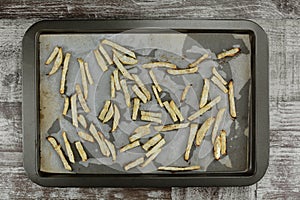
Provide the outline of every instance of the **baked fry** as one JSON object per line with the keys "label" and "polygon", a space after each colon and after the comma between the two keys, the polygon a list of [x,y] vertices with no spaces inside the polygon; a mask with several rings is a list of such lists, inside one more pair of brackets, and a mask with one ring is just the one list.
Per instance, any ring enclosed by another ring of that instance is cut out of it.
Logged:
{"label": "baked fry", "polygon": [[72,120],[72,124],[77,128],[78,128],[78,124],[77,113],[77,107],[76,103],[77,99],[77,95],[76,93],[72,95],[71,98],[71,104]]}
{"label": "baked fry", "polygon": [[128,170],[137,166],[143,163],[144,161],[144,157],[142,157],[138,159],[132,162],[131,162],[124,166],[125,171],[129,171]]}
{"label": "baked fry", "polygon": [[158,91],[158,92],[162,92],[162,89],[158,83],[158,82],[154,73],[152,69],[150,71],[149,69],[149,74],[154,84]]}
{"label": "baked fry", "polygon": [[239,51],[240,53],[240,48],[233,48],[231,49],[226,51],[218,54],[217,57],[219,59],[221,59],[227,57],[231,57],[235,56]]}
{"label": "baked fry", "polygon": [[143,145],[142,144],[142,148],[146,151],[147,151],[153,146],[159,142],[162,138],[161,134],[158,134],[156,135],[150,139]]}
{"label": "baked fry", "polygon": [[49,65],[54,59],[57,55],[59,51],[59,47],[57,45],[53,50],[48,58],[45,63],[47,65]]}
{"label": "baked fry", "polygon": [[157,101],[162,108],[164,106],[161,100],[156,87],[154,86],[156,85],[152,85],[152,89]]}
{"label": "baked fry", "polygon": [[68,96],[65,96],[64,99],[64,105],[62,114],[65,116],[66,116],[69,108],[70,100]]}
{"label": "baked fry", "polygon": [[75,86],[76,93],[78,97],[78,99],[82,108],[83,108],[84,112],[89,113],[90,111],[90,110],[84,98],[79,84],[77,83]]}
{"label": "baked fry", "polygon": [[94,82],[89,70],[89,66],[87,62],[85,62],[84,65],[85,71],[89,84],[92,85],[94,84]]}
{"label": "baked fry", "polygon": [[234,94],[233,81],[231,80],[228,85],[229,91],[229,93],[228,91],[229,98],[230,114],[232,118],[236,118],[237,114],[236,113],[236,107],[235,105]]}
{"label": "baked fry", "polygon": [[120,113],[118,108],[114,103],[114,113],[113,126],[111,132],[114,132],[118,127],[120,119]]}
{"label": "baked fry", "polygon": [[68,139],[65,131],[63,131],[62,134],[66,150],[69,160],[71,163],[75,163],[74,155],[72,150],[71,147],[71,146]]}
{"label": "baked fry", "polygon": [[50,136],[48,137],[47,138],[47,139],[52,146],[59,156],[65,169],[71,171],[72,171],[72,169],[65,157],[61,149],[61,147],[57,142],[55,138],[51,136]]}
{"label": "baked fry", "polygon": [[195,139],[196,134],[198,126],[198,124],[191,124],[190,127],[190,132],[187,145],[184,157],[185,160],[188,161],[190,156],[190,151]]}
{"label": "baked fry", "polygon": [[221,141],[220,136],[217,136],[213,144],[214,146],[214,156],[216,160],[219,160],[221,155]]}
{"label": "baked fry", "polygon": [[205,78],[204,81],[203,90],[202,88],[202,93],[200,101],[199,107],[202,108],[206,105],[208,97],[209,90],[210,86],[210,84],[209,80]]}
{"label": "baked fry", "polygon": [[115,88],[115,84],[113,75],[111,75],[110,78],[111,92],[111,97],[112,99],[115,98],[116,94]]}
{"label": "baked fry", "polygon": [[140,126],[134,130],[132,135],[129,137],[129,141],[131,142],[135,142],[134,141],[139,139],[146,135],[150,134],[151,132],[150,127],[151,123],[149,123],[149,124],[141,126]]}
{"label": "baked fry", "polygon": [[106,100],[102,110],[99,115],[98,118],[102,121],[103,121],[107,113],[111,103],[109,100]]}
{"label": "baked fry", "polygon": [[54,64],[51,70],[48,75],[50,76],[51,75],[57,72],[57,71],[61,65],[63,61],[63,55],[62,48],[59,48],[59,50],[56,58],[54,62]]}
{"label": "baked fry", "polygon": [[142,100],[143,103],[147,103],[147,98],[144,94],[138,87],[137,85],[133,85],[132,88],[133,92],[137,95],[138,98]]}
{"label": "baked fry", "polygon": [[144,116],[148,116],[152,117],[161,118],[162,117],[162,113],[160,112],[153,112],[145,111],[141,111],[141,115]]}
{"label": "baked fry", "polygon": [[213,76],[211,79],[211,80],[215,85],[219,87],[219,89],[225,93],[225,94],[228,93],[228,90],[216,76]]}
{"label": "baked fry", "polygon": [[110,151],[112,156],[112,161],[115,161],[116,159],[116,153],[115,146],[112,144],[114,143],[112,143],[108,140],[105,138],[104,140]]}
{"label": "baked fry", "polygon": [[60,86],[60,94],[64,94],[65,90],[65,85],[67,72],[68,70],[69,62],[71,55],[70,53],[66,53],[64,60],[62,72],[62,74]]}
{"label": "baked fry", "polygon": [[148,157],[151,156],[153,154],[159,150],[159,148],[160,150],[162,146],[166,143],[165,139],[161,139],[156,145],[152,147],[150,151],[149,151],[145,154],[147,158]]}
{"label": "baked fry", "polygon": [[110,57],[104,47],[100,44],[99,44],[98,48],[100,52],[104,57],[108,64],[108,65],[112,65],[113,63],[112,59]]}
{"label": "baked fry", "polygon": [[189,67],[195,67],[196,66],[202,62],[206,59],[207,59],[209,55],[207,54],[203,54],[203,55],[193,62],[194,63],[189,64]]}
{"label": "baked fry", "polygon": [[86,76],[84,67],[84,63],[83,59],[79,58],[77,59],[80,67],[81,77],[83,89],[84,97],[84,99],[87,99],[88,95],[88,88]]}
{"label": "baked fry", "polygon": [[132,74],[132,76],[134,79],[136,83],[140,88],[144,94],[147,98],[147,100],[150,100],[151,99],[151,95],[149,91],[140,79],[136,74]]}
{"label": "baked fry", "polygon": [[123,90],[125,100],[127,107],[130,107],[131,105],[130,99],[130,95],[128,89],[127,83],[125,79],[122,79],[120,82],[122,90]]}
{"label": "baked fry", "polygon": [[136,58],[135,53],[132,51],[118,44],[106,39],[105,39],[100,43],[108,45],[115,49],[116,49],[121,52],[126,54],[134,58]]}
{"label": "baked fry", "polygon": [[194,120],[198,117],[202,115],[207,111],[217,104],[218,103],[220,102],[221,98],[221,96],[217,96],[217,97],[203,107],[196,112],[190,116],[188,118],[189,121],[193,121]]}
{"label": "baked fry", "polygon": [[93,136],[97,142],[100,148],[101,153],[105,156],[108,157],[110,156],[110,152],[106,144],[100,137],[93,123],[91,123],[90,126],[89,130],[90,132]]}
{"label": "baked fry", "polygon": [[133,80],[133,77],[132,76],[123,65],[119,60],[115,54],[113,54],[113,60],[115,64],[120,71],[124,77],[130,80]]}
{"label": "baked fry", "polygon": [[216,69],[217,68],[213,67],[212,70],[213,75],[219,79],[220,81],[220,83],[221,81],[223,85],[227,85],[227,83],[224,79],[219,73]]}
{"label": "baked fry", "polygon": [[192,84],[188,85],[187,85],[183,91],[181,97],[181,102],[183,102],[186,98],[186,96],[188,92],[192,86]]}
{"label": "baked fry", "polygon": [[118,52],[117,50],[113,49],[112,48],[113,53],[117,56],[121,63],[128,65],[133,65],[138,63],[138,60],[131,57],[129,57]]}
{"label": "baked fry", "polygon": [[199,146],[200,146],[208,130],[211,126],[215,120],[215,118],[213,117],[208,118],[203,124],[202,124],[200,128],[197,132],[196,137],[196,145]]}
{"label": "baked fry", "polygon": [[161,149],[159,149],[154,153],[142,164],[139,166],[144,167],[148,165],[148,164],[156,158],[161,151]]}
{"label": "baked fry", "polygon": [[164,101],[166,102],[163,102],[164,107],[165,107],[173,121],[175,122],[179,120],[178,119],[175,112],[174,111],[171,107],[168,101]]}
{"label": "baked fry", "polygon": [[179,119],[180,122],[184,121],[184,118],[178,107],[176,105],[174,101],[172,99],[170,102],[170,106],[175,113]]}
{"label": "baked fry", "polygon": [[106,64],[104,59],[98,50],[99,49],[96,49],[93,51],[97,62],[102,71],[104,72],[108,70],[108,68]]}
{"label": "baked fry", "polygon": [[188,122],[186,123],[176,124],[172,124],[161,126],[156,126],[153,128],[157,131],[162,132],[175,130],[188,127],[190,123]]}
{"label": "baked fry", "polygon": [[78,122],[86,129],[87,128],[87,124],[86,120],[83,115],[79,114],[78,117]]}
{"label": "baked fry", "polygon": [[136,97],[133,99],[133,109],[132,120],[136,120],[137,118],[138,112],[140,105],[140,99]]}
{"label": "baked fry", "polygon": [[221,144],[221,155],[226,155],[226,131],[225,130],[221,130],[220,134]]}
{"label": "baked fry", "polygon": [[134,148],[140,146],[140,142],[137,140],[124,146],[120,149],[120,152],[125,152],[126,151]]}
{"label": "baked fry", "polygon": [[184,69],[168,69],[167,72],[172,75],[177,75],[190,74],[198,72],[198,68],[196,65],[196,67]]}
{"label": "baked fry", "polygon": [[107,122],[113,117],[114,113],[114,105],[115,104],[111,103],[107,113],[103,121],[103,123],[106,123]]}
{"label": "baked fry", "polygon": [[159,169],[157,170],[166,171],[186,171],[199,170],[200,168],[200,166],[193,166],[181,167],[165,166],[161,166],[157,168]]}
{"label": "baked fry", "polygon": [[163,67],[167,68],[176,69],[177,67],[176,65],[171,63],[165,62],[153,62],[151,63],[143,64],[142,67],[145,68],[151,69],[152,68]]}
{"label": "baked fry", "polygon": [[154,122],[161,124],[162,122],[161,118],[157,118],[155,117],[142,115],[141,118],[141,120],[145,121]]}
{"label": "baked fry", "polygon": [[87,155],[80,141],[76,141],[78,142],[75,142],[75,145],[78,152],[80,156],[82,161],[84,162],[87,161]]}
{"label": "baked fry", "polygon": [[78,130],[78,134],[81,139],[82,137],[82,139],[93,143],[94,142],[94,138],[89,134],[85,132],[79,131]]}
{"label": "baked fry", "polygon": [[215,138],[216,138],[219,127],[220,124],[223,118],[223,116],[226,110],[226,108],[223,108],[219,110],[216,117],[214,126],[212,132],[212,144],[214,144]]}
{"label": "baked fry", "polygon": [[118,91],[122,89],[121,88],[119,78],[119,70],[117,69],[116,68],[113,72],[114,81],[116,90]]}

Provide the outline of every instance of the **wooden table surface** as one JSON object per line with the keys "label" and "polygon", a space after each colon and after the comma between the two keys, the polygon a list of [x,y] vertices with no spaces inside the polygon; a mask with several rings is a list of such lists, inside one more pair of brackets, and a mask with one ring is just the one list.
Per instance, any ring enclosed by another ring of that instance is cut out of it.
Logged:
{"label": "wooden table surface", "polygon": [[[267,0],[263,1],[253,0],[219,0],[204,1],[188,0],[132,0],[128,1],[114,0],[103,0],[98,3],[90,3],[84,0],[64,1],[68,4],[56,0],[48,1],[3,0],[0,4],[0,134],[1,141],[0,146],[0,198],[8,199],[31,198],[57,198],[62,199],[69,198],[78,199],[82,198],[125,199],[258,199],[300,199],[300,83],[300,5],[299,0]],[[22,77],[21,73],[22,63],[22,38],[26,30],[34,23],[43,19],[58,19],[60,18],[119,19],[196,19],[207,18],[211,19],[238,18],[250,19],[261,25],[268,35],[269,39],[270,65],[269,63],[270,87],[270,152],[269,167],[265,176],[256,184],[246,187],[229,187],[225,188],[217,187],[159,188],[50,188],[41,187],[31,182],[25,174],[22,162],[22,120],[21,116],[22,94]]]}

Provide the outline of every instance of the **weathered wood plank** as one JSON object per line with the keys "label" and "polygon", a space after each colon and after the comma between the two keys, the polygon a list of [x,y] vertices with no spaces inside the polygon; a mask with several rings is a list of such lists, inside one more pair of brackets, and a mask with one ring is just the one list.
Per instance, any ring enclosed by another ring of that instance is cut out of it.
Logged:
{"label": "weathered wood plank", "polygon": [[277,0],[273,1],[269,0],[265,1],[254,1],[244,0],[240,1],[230,0],[216,1],[218,0],[206,1],[192,1],[174,0],[160,1],[156,0],[152,1],[137,0],[127,1],[110,0],[98,1],[68,1],[67,5],[64,1],[59,0],[47,1],[30,1],[12,0],[10,1],[6,1],[0,5],[0,18],[75,18],[101,18],[110,19],[121,18],[140,19],[144,18],[151,19],[172,18],[183,19],[181,18],[195,19],[199,19],[199,15],[203,18],[260,18],[269,19],[296,18],[300,16],[299,2],[296,0],[289,1]]}

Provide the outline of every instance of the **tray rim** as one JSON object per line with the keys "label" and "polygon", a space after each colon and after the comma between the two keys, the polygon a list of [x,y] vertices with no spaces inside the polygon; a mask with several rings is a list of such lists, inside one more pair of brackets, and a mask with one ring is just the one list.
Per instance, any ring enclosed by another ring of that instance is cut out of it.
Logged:
{"label": "tray rim", "polygon": [[[182,186],[235,186],[250,185],[255,183],[261,179],[267,170],[269,157],[269,106],[268,63],[268,41],[267,36],[263,29],[256,23],[248,20],[43,20],[32,25],[26,32],[23,38],[23,66],[22,71],[23,77],[22,88],[23,92],[22,109],[23,157],[23,162],[25,171],[30,179],[37,184],[44,186],[61,186],[66,187],[71,186],[92,187],[90,186],[115,187],[159,187]],[[110,174],[102,175],[65,174],[59,175],[51,174],[51,176],[40,172],[38,168],[39,152],[38,114],[39,108],[39,86],[35,83],[39,83],[39,76],[36,76],[37,72],[36,67],[39,66],[37,59],[38,52],[36,47],[38,40],[40,34],[49,32],[54,33],[98,33],[112,30],[116,31],[115,27],[119,27],[120,30],[124,30],[147,27],[202,31],[215,32],[251,32],[254,37],[254,68],[252,74],[252,112],[252,130],[254,135],[253,139],[255,140],[253,152],[254,159],[254,170],[250,173],[241,173],[229,176],[224,175],[212,174],[206,173],[206,176],[194,174],[187,174],[183,176],[180,174],[142,174],[114,175]]]}

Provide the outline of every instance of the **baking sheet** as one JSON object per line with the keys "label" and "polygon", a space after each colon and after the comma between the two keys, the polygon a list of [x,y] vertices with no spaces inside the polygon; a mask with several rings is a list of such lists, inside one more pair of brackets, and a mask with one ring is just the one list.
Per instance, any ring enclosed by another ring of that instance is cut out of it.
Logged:
{"label": "baking sheet", "polygon": [[[230,171],[246,171],[248,166],[249,125],[250,81],[251,67],[250,60],[251,56],[249,35],[243,34],[208,34],[202,33],[184,34],[176,32],[146,34],[142,33],[136,33],[132,30],[118,34],[41,34],[40,39],[40,117],[41,172],[70,173],[64,170],[57,155],[45,138],[50,135],[54,136],[61,144],[65,151],[61,135],[62,130],[66,131],[71,144],[81,139],[77,136],[77,130],[71,124],[70,111],[66,118],[61,115],[63,99],[59,93],[60,71],[54,75],[49,77],[45,75],[50,71],[51,67],[44,64],[49,54],[56,45],[63,47],[63,51],[72,53],[69,70],[67,77],[67,95],[74,93],[75,83],[81,83],[79,68],[76,58],[81,57],[89,63],[91,73],[96,84],[89,86],[89,97],[87,101],[92,111],[86,115],[82,110],[78,112],[83,114],[89,122],[93,122],[100,131],[116,145],[117,149],[128,143],[128,136],[137,126],[147,124],[141,121],[131,122],[130,117],[131,110],[125,106],[124,99],[122,92],[117,92],[116,99],[112,100],[120,107],[122,113],[119,130],[112,134],[108,133],[111,126],[98,122],[97,117],[105,101],[110,98],[109,85],[109,77],[114,67],[110,67],[109,71],[103,74],[96,62],[92,50],[96,48],[101,39],[107,38],[131,49],[137,53],[139,62],[136,67],[130,67],[130,73],[137,73],[150,90],[151,81],[145,70],[137,66],[143,63],[155,60],[172,62],[183,68],[204,53],[209,53],[211,59],[200,64],[199,73],[190,75],[174,76],[166,74],[165,69],[154,69],[156,76],[165,93],[165,100],[170,100],[170,97],[180,106],[184,116],[188,116],[198,110],[203,78],[211,78],[211,69],[214,65],[227,81],[232,78],[235,82],[235,93],[238,115],[237,120],[231,121],[228,109],[219,130],[224,129],[228,132],[228,155],[217,161],[213,159],[210,129],[201,147],[192,148],[190,163],[183,160],[186,145],[189,132],[189,128],[168,132],[162,134],[167,142],[162,151],[155,161],[143,169],[139,167],[125,173],[157,173],[156,168],[161,165],[180,165],[185,166],[189,164],[201,166],[200,172],[211,171],[225,172]],[[123,153],[118,153],[117,161],[113,163],[110,158],[103,157],[99,151],[98,145],[82,141],[90,158],[87,162],[72,165],[74,173],[124,173],[123,165],[145,154],[140,147]],[[221,94],[222,99],[219,104],[194,122],[201,123],[210,116],[215,116],[218,109],[228,105],[227,95],[223,94],[216,86],[211,83],[209,100]],[[233,44],[240,47],[242,51],[238,56],[223,63],[217,62],[215,54],[223,49],[232,47]],[[163,124],[173,123],[166,112],[157,105],[156,101],[153,96],[152,101],[142,106],[140,110],[163,111]],[[189,84],[193,84],[193,88],[190,92],[185,103],[181,104],[179,99],[184,87]],[[152,130],[151,134],[143,139],[144,141],[156,133]],[[133,83],[128,81],[129,86]]]}

